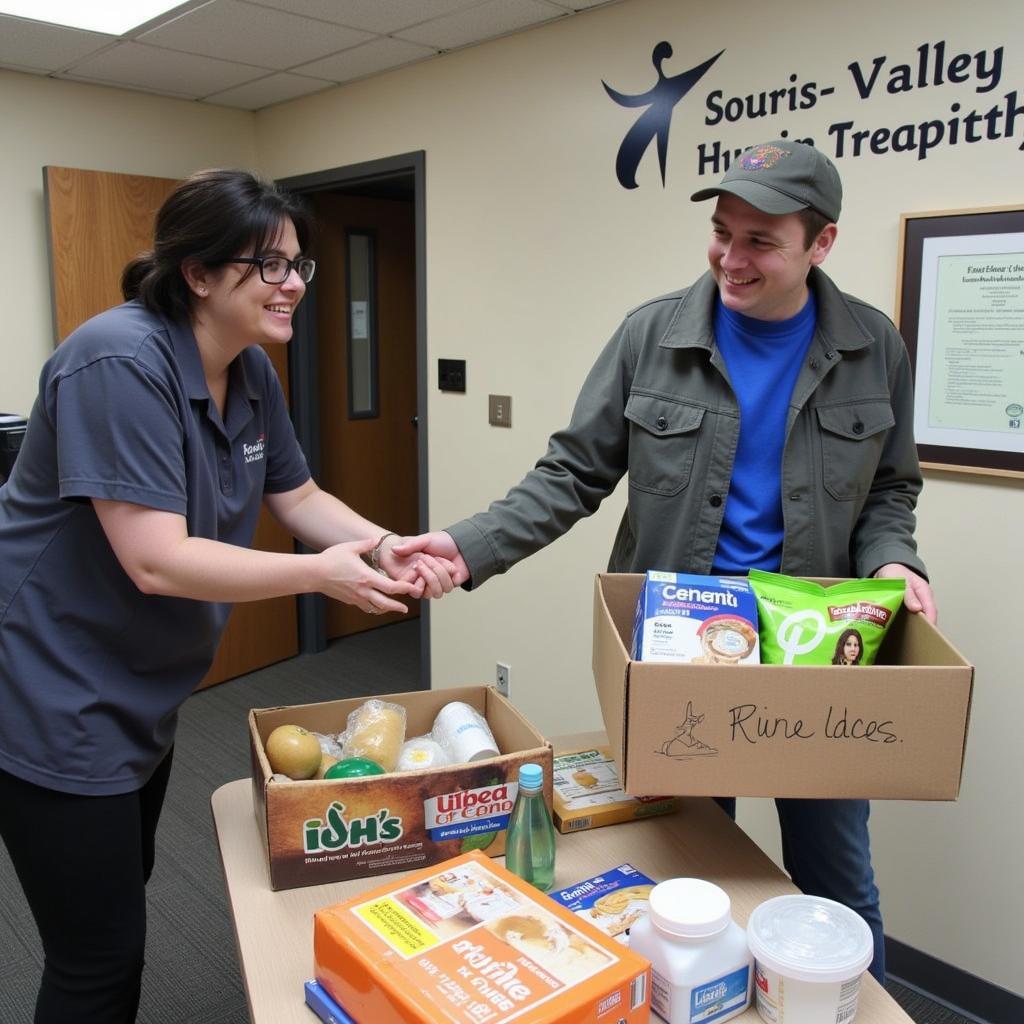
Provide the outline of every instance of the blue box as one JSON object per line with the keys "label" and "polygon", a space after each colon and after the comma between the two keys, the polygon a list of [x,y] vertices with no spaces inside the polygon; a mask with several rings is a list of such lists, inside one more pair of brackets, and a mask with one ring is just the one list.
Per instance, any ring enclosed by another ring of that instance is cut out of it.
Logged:
{"label": "blue box", "polygon": [[306,1003],[324,1024],[356,1024],[354,1019],[343,1011],[324,988],[316,980],[311,980],[304,983],[305,999]]}
{"label": "blue box", "polygon": [[638,597],[633,631],[631,656],[633,660],[653,662],[684,662],[694,664],[760,664],[756,598],[746,578],[694,575],[652,570],[646,573]]}
{"label": "blue box", "polygon": [[602,874],[562,889],[549,892],[550,897],[622,943],[628,944],[628,930],[634,922],[647,913],[649,893],[656,883],[627,862]]}

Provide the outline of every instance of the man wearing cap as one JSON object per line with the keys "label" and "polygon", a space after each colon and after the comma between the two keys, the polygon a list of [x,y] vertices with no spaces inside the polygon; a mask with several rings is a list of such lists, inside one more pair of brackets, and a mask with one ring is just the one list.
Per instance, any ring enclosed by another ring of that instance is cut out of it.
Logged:
{"label": "man wearing cap", "polygon": [[[935,606],[914,539],[915,505],[922,483],[913,434],[913,386],[903,339],[885,314],[839,290],[820,268],[836,239],[842,192],[837,170],[812,146],[779,139],[744,151],[717,185],[694,193],[693,201],[716,198],[708,254],[711,269],[686,289],[652,300],[629,312],[585,380],[568,426],[551,437],[547,453],[517,486],[485,512],[398,546],[400,555],[423,549],[455,560],[466,586],[474,588],[567,532],[578,519],[593,513],[624,475],[629,477],[628,503],[609,559],[609,572],[671,571],[742,575],[751,567],[800,576],[906,578],[906,607],[935,621]],[[863,915],[875,935],[875,976],[884,979],[882,925],[870,858],[867,800],[777,800],[786,868],[800,889],[845,903]],[[734,814],[734,799],[719,801]]]}

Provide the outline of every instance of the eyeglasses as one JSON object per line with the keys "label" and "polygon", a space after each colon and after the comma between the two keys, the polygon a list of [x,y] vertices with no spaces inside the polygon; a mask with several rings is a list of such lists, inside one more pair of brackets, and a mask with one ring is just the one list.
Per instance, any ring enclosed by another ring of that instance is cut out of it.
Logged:
{"label": "eyeglasses", "polygon": [[298,257],[294,260],[290,260],[282,256],[273,255],[256,257],[242,257],[220,261],[226,263],[241,263],[259,266],[261,279],[268,284],[281,284],[285,282],[293,268],[304,283],[309,283],[313,278],[316,267],[316,260],[306,257]]}

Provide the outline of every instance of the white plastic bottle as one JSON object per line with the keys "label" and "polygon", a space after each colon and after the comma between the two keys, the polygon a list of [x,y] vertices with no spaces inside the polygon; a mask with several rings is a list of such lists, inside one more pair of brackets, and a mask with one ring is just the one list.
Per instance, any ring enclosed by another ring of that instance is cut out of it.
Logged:
{"label": "white plastic bottle", "polygon": [[681,878],[658,883],[649,894],[649,914],[635,923],[630,930],[629,947],[652,962],[652,1009],[670,1024],[709,1024],[728,1020],[744,1011],[750,1003],[753,966],[745,931],[731,919],[731,899],[720,887],[701,879]]}

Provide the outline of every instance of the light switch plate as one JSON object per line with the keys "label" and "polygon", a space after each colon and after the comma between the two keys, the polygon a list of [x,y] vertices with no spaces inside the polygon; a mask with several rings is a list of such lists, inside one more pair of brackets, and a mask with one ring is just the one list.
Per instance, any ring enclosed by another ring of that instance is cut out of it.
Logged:
{"label": "light switch plate", "polygon": [[494,426],[505,427],[511,427],[511,397],[506,395],[493,395],[489,396],[489,423]]}

